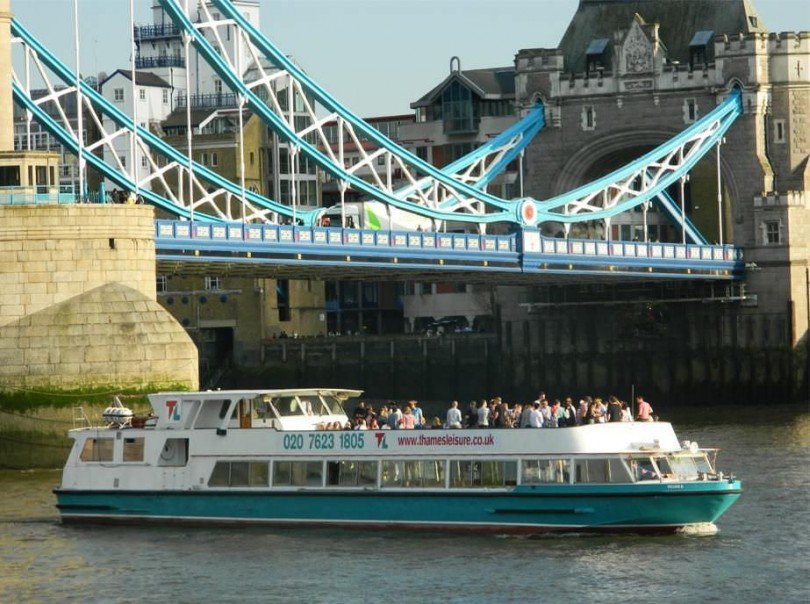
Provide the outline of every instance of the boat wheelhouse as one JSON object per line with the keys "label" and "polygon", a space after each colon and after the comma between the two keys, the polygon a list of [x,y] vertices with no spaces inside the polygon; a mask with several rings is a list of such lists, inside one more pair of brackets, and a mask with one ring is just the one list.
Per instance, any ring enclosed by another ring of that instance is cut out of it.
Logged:
{"label": "boat wheelhouse", "polygon": [[671,425],[665,422],[611,423],[552,429],[363,430],[326,430],[327,426],[346,424],[345,402],[362,394],[354,389],[317,389],[178,392],[149,395],[154,415],[69,431],[74,443],[55,494],[63,522],[158,522],[329,525],[357,525],[372,528],[399,527],[504,533],[579,532],[669,532],[689,526],[710,526],[740,496],[741,483],[714,470],[714,451],[678,441]]}

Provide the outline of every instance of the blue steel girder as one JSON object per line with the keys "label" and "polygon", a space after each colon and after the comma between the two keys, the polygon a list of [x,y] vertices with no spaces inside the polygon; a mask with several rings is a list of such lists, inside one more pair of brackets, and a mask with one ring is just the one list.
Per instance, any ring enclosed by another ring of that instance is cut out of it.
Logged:
{"label": "blue steel girder", "polygon": [[[432,166],[389,139],[350,112],[310,78],[270,42],[229,2],[212,1],[221,13],[222,19],[215,20],[205,4],[199,5],[206,18],[202,23],[194,23],[175,0],[160,0],[160,4],[178,28],[190,37],[191,42],[205,61],[210,64],[230,89],[243,97],[252,110],[276,132],[320,167],[340,181],[371,198],[409,212],[439,221],[450,220],[483,224],[501,222],[521,223],[521,208],[529,202],[517,203],[490,195]],[[236,68],[236,61],[230,59],[218,30],[224,25],[236,26],[237,39],[245,40],[253,53],[251,66],[259,71],[261,77],[249,83],[243,81]],[[366,182],[355,173],[360,169],[372,165],[379,156],[385,156],[385,163],[401,170],[409,184],[408,190],[415,201],[401,198],[394,194],[391,184],[375,173],[371,174],[374,182]],[[361,162],[347,169],[340,155],[335,156],[320,126],[337,119],[340,137],[338,148],[342,155],[344,130],[363,157]],[[296,131],[293,98],[299,98],[315,122]],[[289,90],[286,115],[277,99],[273,83],[286,77]],[[329,112],[325,118],[318,118],[308,99],[313,98]],[[377,150],[370,154],[362,150],[361,137],[377,146]],[[263,59],[269,60],[280,71],[269,74],[263,69]],[[312,134],[317,136],[324,152],[306,138]],[[264,99],[253,91],[262,86],[267,93]],[[215,47],[202,32],[207,30],[217,42]],[[426,188],[419,181],[428,176],[432,183]],[[452,209],[440,204],[452,200]]]}
{"label": "blue steel girder", "polygon": [[[249,190],[245,190],[206,167],[196,162],[189,163],[188,157],[163,141],[147,129],[133,123],[132,117],[126,115],[84,82],[80,83],[82,100],[85,110],[102,133],[101,143],[113,151],[112,141],[119,137],[128,137],[135,133],[137,146],[145,155],[151,168],[150,176],[136,183],[134,175],[119,163],[116,153],[112,153],[118,163],[112,166],[94,152],[102,145],[84,147],[79,145],[75,130],[58,104],[58,97],[69,94],[76,95],[76,76],[68,67],[38,41],[16,20],[12,20],[11,29],[16,42],[23,45],[24,50],[33,61],[50,94],[37,100],[32,99],[21,83],[22,79],[14,72],[13,93],[15,101],[27,111],[72,154],[79,156],[100,173],[124,189],[131,191],[138,190],[146,201],[176,216],[207,221],[231,221],[239,219],[262,222],[277,222],[276,214],[292,218],[292,209]],[[172,190],[164,177],[173,170],[178,182],[189,182],[189,165],[195,194],[193,202],[189,203],[188,196],[181,197]],[[318,211],[310,210],[296,213],[304,223],[313,223]],[[42,107],[49,102],[56,102],[57,118],[50,114]],[[106,116],[117,129],[113,132],[107,132],[102,123]],[[159,166],[151,154],[165,159],[166,165]],[[152,190],[153,185],[161,186],[162,191]],[[55,76],[56,83],[52,82],[48,72]]]}
{"label": "blue steel girder", "polygon": [[646,280],[675,279],[732,281],[742,278],[744,266],[741,250],[727,245],[690,245],[667,243],[609,242],[544,237],[534,228],[509,235],[500,235],[381,231],[351,229],[248,224],[197,224],[192,222],[159,220],[154,228],[158,261],[231,265],[247,264],[283,267],[323,267],[323,274],[335,276],[333,270],[374,269],[378,274],[401,274],[415,271],[443,274],[454,273],[477,274],[486,279],[508,274],[540,279],[545,275],[600,276],[611,279],[629,277]]}
{"label": "blue steel girder", "polygon": [[652,200],[665,192],[667,188],[685,176],[722,138],[733,123],[743,112],[741,91],[735,86],[720,105],[679,134],[636,160],[617,170],[588,184],[538,204],[538,222],[550,221],[568,224],[593,220],[604,220]]}
{"label": "blue steel girder", "polygon": [[[485,223],[507,221],[529,226],[546,221],[568,223],[607,219],[653,199],[664,189],[687,172],[723,134],[742,110],[739,91],[734,90],[724,102],[707,116],[668,142],[622,169],[579,189],[547,201],[525,198],[516,202],[493,198],[457,182],[448,182],[449,177],[386,138],[352,114],[296,66],[250,23],[229,0],[212,0],[225,20],[215,21],[203,4],[206,20],[195,25],[178,5],[177,0],[160,0],[161,4],[178,27],[190,36],[196,48],[235,92],[243,96],[268,124],[336,178],[382,202],[413,213],[435,219],[448,219],[444,212],[439,213],[435,210],[456,209],[454,220]],[[376,187],[357,178],[353,171],[348,171],[332,157],[325,156],[303,137],[314,130],[308,127],[297,133],[291,125],[293,120],[285,117],[273,94],[268,95],[272,109],[254,94],[253,89],[278,78],[278,74],[264,76],[246,85],[234,70],[234,62],[229,60],[225,51],[221,53],[199,32],[210,30],[220,49],[225,48],[218,30],[222,25],[235,26],[238,37],[249,43],[255,64],[260,64],[260,56],[269,60],[288,77],[307,105],[309,95],[330,111],[329,119],[337,119],[339,125],[350,124],[352,137],[358,134],[378,145],[378,151],[364,158],[363,166],[379,155],[387,152],[386,164],[394,159],[400,167],[411,166],[433,179],[429,190],[435,194],[431,200],[425,199],[416,177],[409,177],[412,185],[406,189],[421,196],[420,203],[403,204],[401,199],[394,198],[379,178]],[[647,180],[646,175],[651,171],[653,175]]]}

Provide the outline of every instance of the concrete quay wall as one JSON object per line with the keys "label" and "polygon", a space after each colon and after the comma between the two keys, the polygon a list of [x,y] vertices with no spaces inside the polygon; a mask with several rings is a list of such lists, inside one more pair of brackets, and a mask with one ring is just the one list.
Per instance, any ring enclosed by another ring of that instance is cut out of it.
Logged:
{"label": "concrete quay wall", "polygon": [[198,388],[198,353],[195,345],[181,325],[156,301],[156,275],[153,208],[145,206],[50,205],[42,206],[0,206],[0,392],[5,394],[45,391],[147,390],[169,388]]}

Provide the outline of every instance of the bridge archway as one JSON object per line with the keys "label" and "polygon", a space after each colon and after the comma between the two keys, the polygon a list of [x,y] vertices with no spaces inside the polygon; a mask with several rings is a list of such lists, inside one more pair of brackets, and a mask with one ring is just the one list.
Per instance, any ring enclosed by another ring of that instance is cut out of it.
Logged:
{"label": "bridge archway", "polygon": [[[623,131],[604,136],[584,146],[571,156],[560,171],[552,186],[553,195],[559,195],[595,180],[629,163],[677,135],[679,131],[668,129],[644,129]],[[700,160],[691,172],[685,187],[686,214],[709,241],[719,240],[717,198],[716,152],[712,151]],[[733,168],[724,158],[721,148],[721,174],[723,193],[723,238],[726,243],[733,241],[733,223],[732,204],[738,197]],[[604,237],[602,225],[582,223],[571,227],[571,237]],[[674,200],[679,201],[679,186],[675,183],[667,191]],[[677,229],[665,230],[667,239],[680,240]],[[640,218],[634,222],[643,223]]]}

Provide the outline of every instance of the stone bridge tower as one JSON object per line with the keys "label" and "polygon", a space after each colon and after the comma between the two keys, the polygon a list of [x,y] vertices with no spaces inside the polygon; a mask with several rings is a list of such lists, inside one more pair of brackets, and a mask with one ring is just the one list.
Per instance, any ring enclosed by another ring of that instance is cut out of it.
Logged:
{"label": "stone bridge tower", "polygon": [[[547,109],[547,126],[525,152],[526,193],[542,200],[564,192],[616,169],[679,132],[714,108],[735,85],[743,90],[744,113],[730,129],[721,148],[722,204],[718,200],[715,153],[711,153],[694,169],[686,186],[686,208],[693,221],[711,242],[720,240],[718,213],[722,215],[723,242],[743,246],[748,267],[743,303],[724,309],[682,337],[701,339],[700,331],[717,328],[722,346],[729,350],[752,346],[793,349],[793,366],[803,378],[805,346],[799,345],[806,336],[810,311],[808,264],[810,235],[810,120],[810,32],[770,34],[749,0],[582,0],[558,48],[521,49],[516,56],[516,95],[519,106],[528,107],[541,98]],[[623,239],[646,238],[680,241],[681,233],[660,216],[649,215],[648,232],[643,233],[641,212],[627,214],[608,225],[572,228],[571,235]]]}
{"label": "stone bridge tower", "polygon": [[[11,84],[10,0],[0,0],[0,188],[0,288],[0,400],[7,395],[27,397],[34,390],[38,402],[47,403],[49,392],[94,392],[116,390],[148,390],[162,388],[196,388],[198,384],[198,358],[196,346],[176,320],[156,300],[156,265],[154,239],[154,213],[152,207],[72,203],[62,204],[56,193],[59,155],[46,152],[14,150]],[[30,205],[18,205],[21,197]]]}

